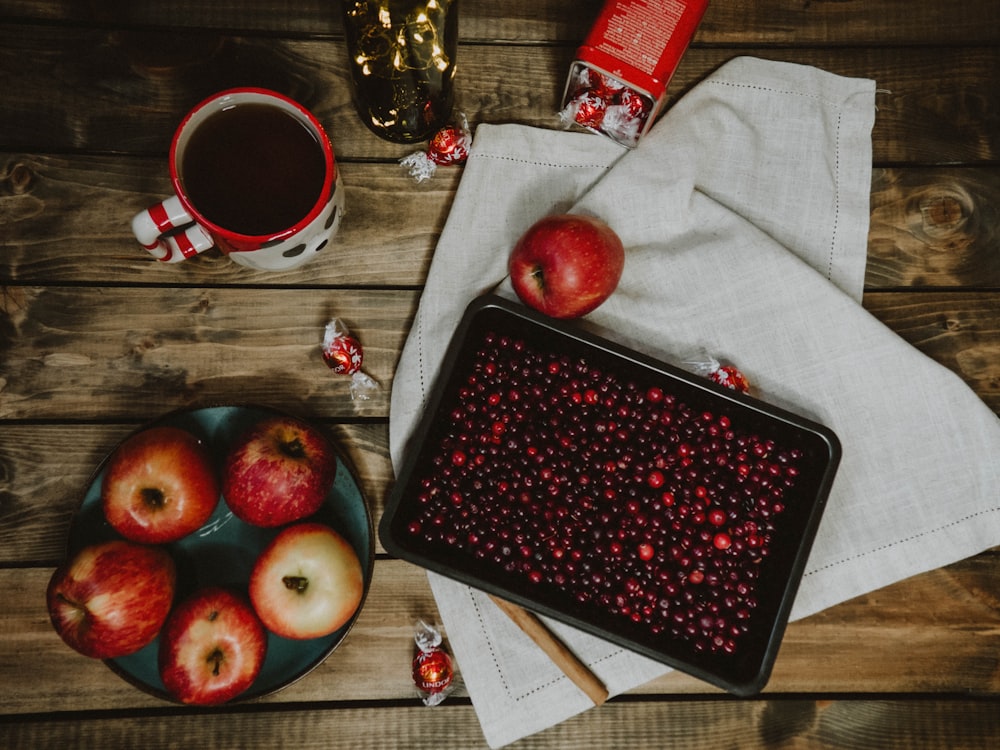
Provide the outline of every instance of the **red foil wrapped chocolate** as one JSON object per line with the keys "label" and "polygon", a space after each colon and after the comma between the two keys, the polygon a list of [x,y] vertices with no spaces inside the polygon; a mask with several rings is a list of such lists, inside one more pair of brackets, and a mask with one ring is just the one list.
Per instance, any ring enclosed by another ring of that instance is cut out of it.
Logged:
{"label": "red foil wrapped chocolate", "polygon": [[334,318],[325,328],[322,346],[322,356],[328,367],[336,374],[351,376],[351,400],[368,400],[378,387],[374,379],[362,371],[364,355],[360,342],[352,335],[340,319]]}
{"label": "red foil wrapped chocolate", "polygon": [[567,94],[566,102],[560,116],[563,122],[568,125],[575,124],[596,132],[602,133],[627,146],[635,146],[653,111],[653,101],[646,95],[631,88],[623,82],[614,77],[584,66],[578,66]]}
{"label": "red foil wrapped chocolate", "polygon": [[418,621],[415,635],[415,641],[417,645],[417,653],[412,663],[412,675],[418,694],[425,705],[432,706],[440,704],[455,687],[456,683],[454,670],[451,658],[442,645],[443,638],[438,630],[422,621]]}
{"label": "red foil wrapped chocolate", "polygon": [[601,128],[607,109],[607,101],[600,96],[597,92],[584,90],[570,103],[569,108],[574,122],[584,127],[596,130]]}
{"label": "red foil wrapped chocolate", "polygon": [[444,165],[464,163],[468,156],[471,139],[467,126],[461,128],[455,125],[449,125],[437,132],[431,140],[427,152],[428,157],[437,165]]}
{"label": "red foil wrapped chocolate", "polygon": [[747,377],[735,366],[721,363],[714,357],[708,356],[701,360],[689,362],[694,368],[695,372],[702,375],[719,384],[731,389],[744,393],[749,393],[751,386]]}
{"label": "red foil wrapped chocolate", "polygon": [[750,383],[743,373],[733,366],[726,365],[722,365],[709,376],[716,382],[730,388],[744,393],[748,393],[750,389]]}
{"label": "red foil wrapped chocolate", "polygon": [[[323,353],[324,361],[336,374],[353,374],[360,370],[363,360],[363,351],[359,342],[351,335],[344,333],[336,333],[324,341]],[[336,320],[332,325],[334,329],[338,328]]]}
{"label": "red foil wrapped chocolate", "polygon": [[468,157],[472,139],[466,117],[460,114],[457,122],[446,126],[438,131],[431,139],[426,151],[412,153],[399,161],[419,183],[433,176],[438,166],[461,164],[465,162]]}

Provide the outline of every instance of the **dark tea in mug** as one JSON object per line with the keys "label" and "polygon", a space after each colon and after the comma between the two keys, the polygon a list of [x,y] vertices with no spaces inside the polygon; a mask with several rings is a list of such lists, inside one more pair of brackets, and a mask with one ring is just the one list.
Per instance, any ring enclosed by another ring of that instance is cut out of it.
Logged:
{"label": "dark tea in mug", "polygon": [[182,153],[179,175],[189,201],[209,222],[235,233],[252,236],[268,235],[293,227],[309,213],[319,199],[324,183],[326,169],[324,151],[315,134],[305,123],[288,111],[264,103],[240,103],[213,113],[193,131]]}

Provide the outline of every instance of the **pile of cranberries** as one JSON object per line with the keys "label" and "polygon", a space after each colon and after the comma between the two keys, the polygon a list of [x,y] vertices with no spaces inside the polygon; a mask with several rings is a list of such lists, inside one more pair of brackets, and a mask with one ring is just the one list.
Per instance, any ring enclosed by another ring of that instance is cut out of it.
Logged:
{"label": "pile of cranberries", "polygon": [[783,446],[736,417],[693,406],[664,387],[665,377],[623,378],[593,362],[598,357],[555,354],[518,336],[488,330],[477,337],[455,385],[445,396],[428,456],[408,485],[415,489],[400,528],[410,539],[467,559],[471,568],[489,569],[517,591],[536,586],[614,622],[624,620],[650,637],[679,639],[696,653],[736,654],[757,607],[762,562],[772,553],[780,520],[802,470],[803,451]]}

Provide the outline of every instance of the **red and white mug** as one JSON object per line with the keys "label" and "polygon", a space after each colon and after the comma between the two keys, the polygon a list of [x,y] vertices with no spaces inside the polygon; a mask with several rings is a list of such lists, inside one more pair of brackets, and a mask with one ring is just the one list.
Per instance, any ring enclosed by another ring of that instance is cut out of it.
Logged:
{"label": "red and white mug", "polygon": [[295,101],[279,93],[259,88],[241,88],[224,91],[201,102],[185,116],[174,135],[169,154],[169,166],[174,195],[133,217],[132,228],[138,242],[158,260],[168,263],[180,262],[215,247],[239,264],[261,270],[287,270],[303,264],[328,245],[339,228],[344,208],[344,193],[330,140],[314,115]]}

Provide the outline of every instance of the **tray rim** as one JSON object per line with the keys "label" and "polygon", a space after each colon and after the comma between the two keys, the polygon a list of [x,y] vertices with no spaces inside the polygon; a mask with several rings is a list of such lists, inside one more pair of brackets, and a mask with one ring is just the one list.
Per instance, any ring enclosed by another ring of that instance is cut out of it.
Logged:
{"label": "tray rim", "polygon": [[[556,320],[496,294],[489,293],[478,297],[469,303],[451,339],[422,414],[408,440],[402,464],[388,498],[378,526],[378,534],[384,548],[389,554],[479,590],[506,599],[534,612],[557,620],[696,677],[743,698],[758,694],[768,682],[786,628],[791,610],[842,456],[841,441],[830,427],[747,394],[738,392],[589,331],[572,321]],[[415,469],[422,447],[432,428],[454,365],[479,314],[492,309],[554,331],[589,346],[597,346],[622,359],[681,381],[716,398],[722,398],[816,435],[827,448],[827,460],[801,534],[801,541],[796,549],[759,665],[752,677],[742,680],[735,680],[647,646],[623,635],[609,631],[508,587],[494,584],[412,551],[394,537],[392,524],[404,500],[404,491]]]}

